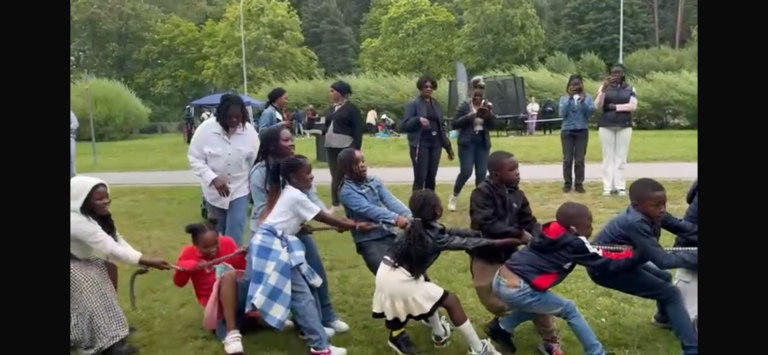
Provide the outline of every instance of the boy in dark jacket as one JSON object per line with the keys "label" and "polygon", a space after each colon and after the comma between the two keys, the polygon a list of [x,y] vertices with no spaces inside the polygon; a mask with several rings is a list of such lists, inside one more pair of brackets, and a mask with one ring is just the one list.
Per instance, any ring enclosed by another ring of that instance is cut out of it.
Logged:
{"label": "boy in dark jacket", "polygon": [[[697,324],[698,306],[698,276],[696,271],[683,268],[679,268],[675,275],[674,282],[682,294],[689,316]],[[685,221],[697,225],[698,219],[698,181],[696,180],[691,187],[686,197],[686,201],[689,205],[683,219]],[[697,239],[688,238],[676,236],[674,247],[698,247]]]}
{"label": "boy in dark jacket", "polygon": [[659,243],[662,228],[689,242],[697,241],[697,226],[674,217],[666,211],[667,196],[664,188],[657,180],[642,178],[633,182],[629,188],[630,206],[624,211],[608,222],[595,238],[596,243],[602,245],[627,245],[644,250],[640,258],[642,266],[619,273],[587,268],[590,278],[598,285],[632,295],[657,301],[657,313],[654,317],[655,322],[666,321],[680,339],[684,355],[698,354],[698,338],[685,306],[680,290],[672,283],[668,273],[659,270],[682,268],[695,271],[698,265],[698,252],[686,252],[672,253],[665,251]]}
{"label": "boy in dark jacket", "polygon": [[[499,277],[493,283],[493,292],[513,310],[511,314],[500,319],[501,327],[510,333],[520,324],[541,314],[553,315],[566,320],[583,347],[584,353],[588,355],[604,355],[605,351],[592,330],[571,300],[556,295],[550,289],[564,280],[578,264],[609,272],[618,272],[637,265],[637,257],[633,255],[632,250],[616,253],[597,250],[589,244],[588,238],[592,235],[592,214],[585,205],[567,201],[556,211],[556,221],[545,224],[542,229],[542,233],[535,237],[528,247],[514,253],[499,271]],[[541,349],[545,354],[562,355],[562,351],[558,345],[549,344],[549,348]]]}
{"label": "boy in dark jacket", "polygon": [[[470,207],[471,229],[482,231],[483,237],[495,239],[517,238],[522,245],[527,243],[536,235],[541,232],[541,228],[531,210],[530,205],[523,191],[519,189],[520,176],[518,163],[513,154],[503,151],[495,151],[488,157],[488,166],[489,176],[472,191],[470,199]],[[480,248],[470,251],[470,264],[473,281],[479,300],[488,311],[496,316],[487,326],[485,330],[489,337],[509,353],[514,346],[510,334],[500,327],[498,317],[510,311],[507,305],[492,293],[492,285],[495,275],[507,259],[517,250],[517,246],[510,245],[506,247]],[[556,346],[559,341],[554,319],[551,315],[542,315],[533,320],[535,325],[543,340],[542,347]]]}

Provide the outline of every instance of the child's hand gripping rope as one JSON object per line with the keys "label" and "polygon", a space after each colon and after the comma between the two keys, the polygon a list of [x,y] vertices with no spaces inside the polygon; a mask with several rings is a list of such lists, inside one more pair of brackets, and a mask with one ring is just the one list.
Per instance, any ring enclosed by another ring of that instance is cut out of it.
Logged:
{"label": "child's hand gripping rope", "polygon": [[[192,269],[187,269],[174,265],[170,265],[170,268],[182,272],[190,272],[204,269],[217,264],[225,260],[241,254],[248,253],[248,247],[243,247],[235,252],[197,265]],[[144,266],[140,266],[131,276],[129,290],[130,299],[132,310],[136,310],[135,289],[136,276],[146,274],[150,269]]]}

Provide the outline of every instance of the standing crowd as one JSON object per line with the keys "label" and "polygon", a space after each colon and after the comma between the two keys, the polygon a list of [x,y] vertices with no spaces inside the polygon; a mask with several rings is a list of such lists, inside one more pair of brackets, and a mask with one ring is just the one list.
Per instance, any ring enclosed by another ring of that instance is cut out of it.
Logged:
{"label": "standing crowd", "polygon": [[[414,177],[412,197],[404,204],[377,177],[369,175],[362,150],[365,123],[357,106],[351,101],[352,87],[340,80],[328,88],[333,105],[324,113],[327,126],[325,145],[332,178],[330,208],[317,197],[310,159],[294,152],[295,123],[287,114],[288,93],[279,87],[271,91],[257,128],[251,123],[245,103],[238,95],[223,95],[215,113],[196,128],[189,145],[188,161],[200,181],[209,221],[184,228],[191,238],[175,265],[136,250],[119,234],[111,214],[109,189],[103,180],[80,175],[71,177],[71,344],[84,354],[131,355],[139,350],[125,341],[131,329],[117,302],[115,261],[164,270],[174,268],[174,285],[184,287],[191,281],[207,327],[221,340],[226,354],[243,354],[242,333],[254,327],[297,328],[311,355],[344,355],[348,350],[332,345],[329,339],[351,329],[335,310],[325,269],[310,220],[350,233],[357,252],[373,277],[372,313],[388,330],[387,344],[399,354],[416,354],[416,347],[404,328],[411,318],[430,328],[434,347],[446,347],[455,331],[467,341],[469,355],[486,355],[515,352],[514,333],[518,325],[531,320],[541,338],[538,351],[551,355],[564,355],[554,317],[565,320],[588,355],[606,355],[605,349],[573,301],[553,293],[552,288],[564,281],[577,264],[586,266],[589,277],[598,285],[658,302],[654,323],[673,328],[685,355],[697,354],[697,252],[667,252],[658,244],[661,228],[676,234],[676,246],[697,247],[697,184],[688,195],[689,208],[683,221],[667,213],[665,188],[653,179],[638,179],[625,189],[624,168],[631,129],[631,114],[637,103],[634,90],[625,81],[623,66],[614,66],[595,99],[583,92],[582,78],[571,76],[561,100],[564,192],[584,192],[584,158],[588,139],[587,120],[595,109],[602,111],[599,126],[603,149],[605,194],[629,195],[629,205],[598,232],[593,242],[601,246],[626,246],[623,252],[608,252],[592,245],[592,213],[587,206],[569,201],[559,207],[554,220],[541,224],[520,186],[519,164],[513,153],[491,150],[490,132],[496,119],[492,105],[484,96],[485,83],[481,77],[471,79],[472,96],[460,104],[450,127],[456,130],[460,168],[447,208],[456,211],[457,198],[474,171],[476,177],[469,204],[470,228],[448,228],[439,222],[444,212],[442,201],[434,192],[443,149],[451,161],[455,155],[446,131],[440,105],[432,96],[438,82],[426,76],[416,82],[420,95],[405,105],[402,127],[407,136]],[[443,251],[466,251],[474,287],[491,320],[483,327],[488,339],[479,338],[457,295],[431,282],[427,272]],[[680,268],[674,279],[667,269]],[[71,132],[78,126],[72,113]],[[345,218],[334,215],[343,206]]]}

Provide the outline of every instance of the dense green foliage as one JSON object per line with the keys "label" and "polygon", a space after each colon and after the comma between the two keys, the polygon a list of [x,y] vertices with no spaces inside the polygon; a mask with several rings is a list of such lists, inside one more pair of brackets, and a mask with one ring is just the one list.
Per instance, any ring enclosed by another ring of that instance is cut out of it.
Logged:
{"label": "dense green foliage", "polygon": [[[78,118],[82,127],[88,127],[87,123],[90,118],[86,100],[86,89],[89,89],[94,121],[94,132],[97,140],[102,141],[123,139],[131,135],[134,129],[147,123],[151,110],[143,104],[133,91],[121,83],[113,79],[89,79],[88,85],[82,80],[72,83],[70,89],[70,107]],[[78,139],[90,139],[91,133],[89,129],[78,129]]]}

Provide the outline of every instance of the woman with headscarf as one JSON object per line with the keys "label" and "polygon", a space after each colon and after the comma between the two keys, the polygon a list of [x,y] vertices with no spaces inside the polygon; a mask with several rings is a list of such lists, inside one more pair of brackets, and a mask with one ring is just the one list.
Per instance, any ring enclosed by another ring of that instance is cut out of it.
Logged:
{"label": "woman with headscarf", "polygon": [[129,326],[127,320],[118,303],[115,289],[105,267],[106,259],[133,265],[141,265],[162,270],[169,269],[170,265],[165,260],[146,257],[140,252],[132,248],[118,232],[109,209],[111,203],[107,184],[101,179],[80,175],[70,179],[70,344],[85,354],[129,355],[138,353],[138,348],[127,344],[125,339],[129,334]]}
{"label": "woman with headscarf", "polygon": [[492,104],[484,98],[485,84],[482,76],[477,76],[471,79],[471,86],[473,90],[473,94],[471,98],[464,101],[458,106],[457,111],[451,123],[452,129],[459,131],[457,142],[458,146],[458,156],[460,167],[460,172],[457,176],[453,191],[448,203],[448,211],[455,211],[457,198],[466,183],[474,171],[475,175],[475,187],[486,179],[488,158],[490,152],[491,144],[489,132],[492,128],[496,117],[492,109]]}
{"label": "woman with headscarf", "polygon": [[188,158],[194,174],[199,178],[208,210],[208,218],[215,220],[218,231],[223,235],[232,237],[239,247],[243,245],[244,231],[247,218],[249,196],[248,173],[255,160],[259,146],[259,137],[249,120],[245,104],[240,96],[227,94],[222,96],[220,103],[216,110],[215,120],[208,119],[198,127],[192,140],[188,152]]}
{"label": "woman with headscarf", "polygon": [[325,112],[325,121],[328,126],[325,141],[325,147],[327,151],[327,158],[332,180],[331,187],[332,207],[328,210],[332,215],[339,207],[338,189],[340,184],[344,177],[337,166],[337,161],[339,153],[344,149],[350,147],[360,150],[362,145],[363,127],[363,121],[360,109],[349,100],[352,90],[350,85],[343,81],[337,81],[330,86],[330,97],[334,105]]}
{"label": "woman with headscarf", "polygon": [[595,108],[601,112],[598,123],[603,159],[603,196],[616,194],[626,196],[626,179],[624,171],[627,160],[630,141],[632,133],[632,112],[637,108],[637,99],[635,89],[626,82],[625,67],[621,64],[615,64],[610,68],[609,75],[599,89],[595,100]]}
{"label": "woman with headscarf", "polygon": [[437,173],[442,152],[445,148],[449,160],[453,160],[454,156],[451,144],[446,133],[440,105],[432,96],[433,90],[437,90],[437,81],[431,77],[422,76],[417,81],[416,85],[421,94],[406,105],[402,122],[402,128],[407,134],[414,176],[413,191],[424,189],[435,190]]}
{"label": "woman with headscarf", "polygon": [[292,122],[288,119],[289,117],[284,113],[288,103],[287,91],[284,89],[279,87],[273,89],[267,96],[268,100],[265,107],[260,116],[257,128],[260,131],[272,126],[279,124],[291,128]]}

